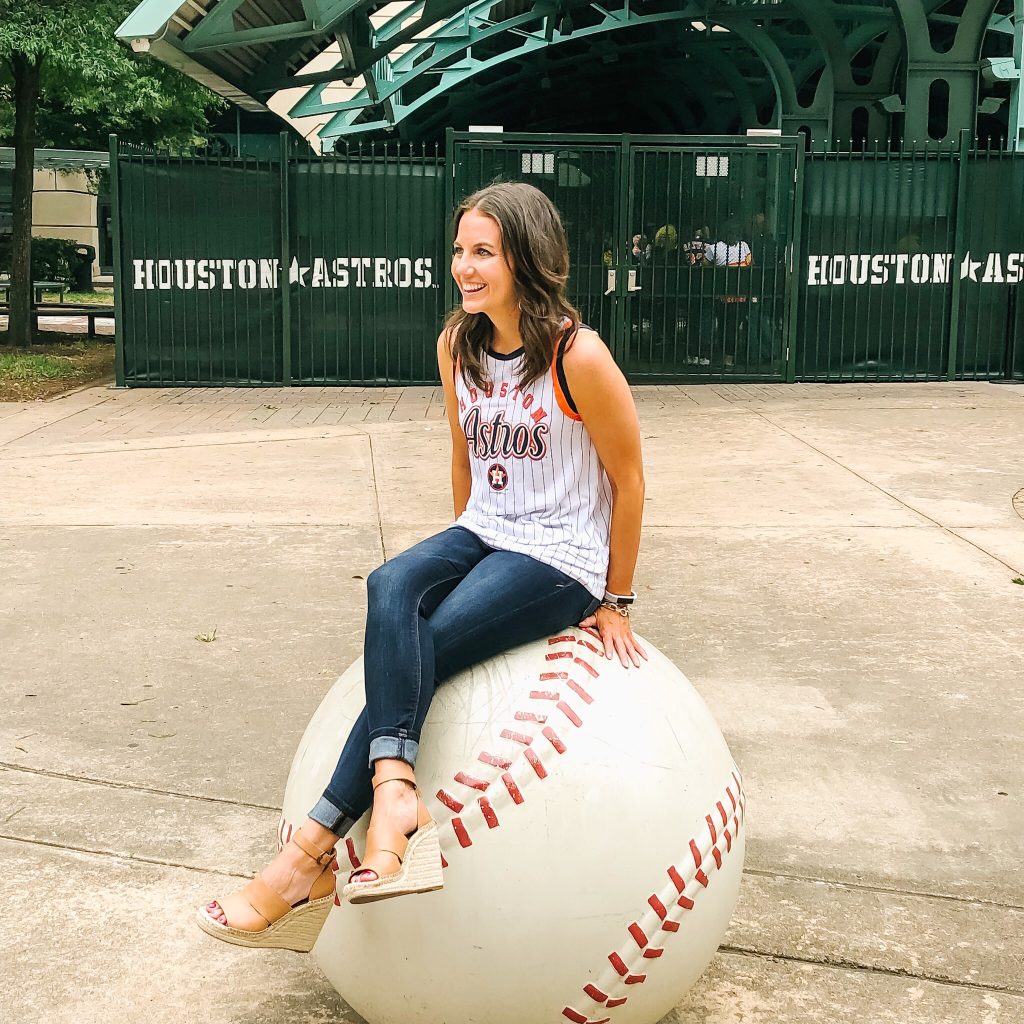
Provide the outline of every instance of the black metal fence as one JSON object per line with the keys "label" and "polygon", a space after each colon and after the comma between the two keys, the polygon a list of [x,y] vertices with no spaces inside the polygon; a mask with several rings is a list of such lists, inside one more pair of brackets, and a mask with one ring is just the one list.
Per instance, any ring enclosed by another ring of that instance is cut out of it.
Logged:
{"label": "black metal fence", "polygon": [[278,160],[222,157],[189,159],[165,157],[112,145],[119,373],[131,385],[215,385],[431,383],[436,378],[435,329],[442,315],[445,234],[443,161],[436,147],[409,145],[359,145],[325,158],[291,156],[283,140]]}
{"label": "black metal fence", "polygon": [[957,148],[931,147],[894,152],[876,150],[808,154],[804,184],[804,239],[806,274],[802,281],[797,380],[918,380],[1020,378],[1024,373],[1024,327],[1017,298],[1024,273],[1024,153],[970,148],[965,138]]}
{"label": "black metal fence", "polygon": [[111,146],[120,381],[132,385],[391,384],[436,382],[434,340],[452,295],[447,258],[449,213],[460,198],[496,178],[529,181],[550,195],[564,214],[573,253],[572,297],[633,381],[842,381],[1024,378],[1024,154],[976,147],[964,136],[956,146],[805,154],[797,139],[478,136],[450,132],[446,150],[407,143],[353,145],[327,157],[295,156],[283,136],[277,159],[179,158]]}

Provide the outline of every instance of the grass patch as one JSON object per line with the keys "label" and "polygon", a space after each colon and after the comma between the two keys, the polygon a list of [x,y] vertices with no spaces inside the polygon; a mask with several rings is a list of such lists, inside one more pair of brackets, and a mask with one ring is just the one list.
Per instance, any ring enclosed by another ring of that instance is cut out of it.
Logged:
{"label": "grass patch", "polygon": [[[20,402],[42,400],[91,382],[113,378],[115,345],[110,341],[83,339],[79,337],[64,335],[64,340],[52,340],[26,347],[10,347],[0,344],[0,401],[15,401]],[[49,338],[53,338],[52,332],[46,332]]]}
{"label": "grass patch", "polygon": [[[113,307],[114,303],[113,289],[107,290],[98,290],[94,292],[86,292],[66,291],[63,299],[63,303],[76,304],[101,305]],[[60,300],[58,292],[43,291],[43,299],[44,303],[56,303]]]}
{"label": "grass patch", "polygon": [[70,291],[65,294],[64,302],[76,304],[103,305],[114,307],[114,298],[112,289],[107,291],[98,290],[94,292],[78,292]]}

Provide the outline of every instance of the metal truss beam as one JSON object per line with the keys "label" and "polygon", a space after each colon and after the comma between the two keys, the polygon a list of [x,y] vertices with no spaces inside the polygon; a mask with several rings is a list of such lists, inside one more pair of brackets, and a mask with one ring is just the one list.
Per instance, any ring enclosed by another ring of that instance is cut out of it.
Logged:
{"label": "metal truss beam", "polygon": [[[949,84],[947,140],[976,123],[979,96],[988,94],[981,111],[1007,113],[1010,143],[1024,149],[1024,100],[1020,79],[1024,0],[1013,0],[1013,14],[994,15],[998,0],[967,0],[959,16],[944,14],[945,0],[678,0],[671,10],[650,0],[475,0],[415,0],[381,20],[386,0],[304,0],[287,8],[251,0],[144,0],[116,31],[122,41],[147,41],[151,53],[248,109],[267,109],[268,99],[282,90],[298,90],[300,97],[289,110],[289,118],[329,118],[320,135],[328,145],[345,135],[399,129],[404,133],[431,125],[438,110],[462,109],[465,86],[483,81],[471,94],[478,104],[492,94],[488,76],[498,68],[517,65],[523,70],[505,78],[528,87],[530,71],[545,52],[575,41],[606,44],[627,55],[641,52],[645,27],[665,42],[665,26],[676,26],[673,43],[709,72],[707,52],[720,62],[716,77],[733,95],[741,124],[752,125],[770,109],[772,124],[790,133],[803,128],[817,144],[857,132],[887,138],[900,122],[905,138],[921,140],[942,129],[932,86],[940,80]],[[1013,57],[983,58],[987,32],[1012,35]],[[351,84],[361,76],[363,87],[352,96],[332,94],[332,83]],[[332,45],[338,50],[332,67],[310,63]],[[692,78],[673,70],[670,81],[689,91]],[[730,103],[707,120],[733,118]],[[749,59],[728,57],[739,43],[747,48]],[[943,53],[935,48],[936,31],[951,45]],[[714,48],[697,57],[697,40]],[[587,78],[599,90],[600,68]],[[648,78],[660,70],[646,66]]]}

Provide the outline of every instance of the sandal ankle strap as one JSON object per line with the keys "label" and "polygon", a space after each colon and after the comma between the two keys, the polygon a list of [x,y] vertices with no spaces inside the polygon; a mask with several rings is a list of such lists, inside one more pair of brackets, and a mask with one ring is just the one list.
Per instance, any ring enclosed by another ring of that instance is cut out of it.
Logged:
{"label": "sandal ankle strap", "polygon": [[380,786],[389,782],[399,781],[404,783],[411,787],[415,791],[419,792],[416,784],[413,780],[403,777],[397,776],[395,777],[389,777],[373,783],[373,789],[374,791]]}
{"label": "sandal ankle strap", "polygon": [[294,832],[291,839],[297,846],[320,866],[330,863],[333,859],[336,851],[334,847],[326,851],[322,850],[303,837],[300,832]]}

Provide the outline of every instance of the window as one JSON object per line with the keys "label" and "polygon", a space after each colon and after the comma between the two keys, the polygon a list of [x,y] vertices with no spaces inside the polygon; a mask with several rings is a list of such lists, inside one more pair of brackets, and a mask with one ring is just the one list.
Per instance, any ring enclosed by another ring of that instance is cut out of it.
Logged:
{"label": "window", "polygon": [[555,155],[552,151],[548,153],[536,152],[522,152],[521,170],[522,174],[553,174],[555,170]]}
{"label": "window", "polygon": [[729,156],[697,156],[696,161],[696,177],[726,177],[729,173]]}

